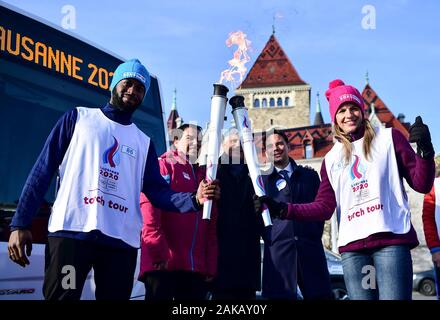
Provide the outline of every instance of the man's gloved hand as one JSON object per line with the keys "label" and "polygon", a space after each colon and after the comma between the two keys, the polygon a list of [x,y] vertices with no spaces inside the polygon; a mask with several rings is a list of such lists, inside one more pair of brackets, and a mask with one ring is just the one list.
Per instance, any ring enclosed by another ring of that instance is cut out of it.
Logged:
{"label": "man's gloved hand", "polygon": [[409,131],[409,142],[416,142],[417,146],[417,152],[421,157],[425,159],[431,159],[434,155],[434,149],[431,141],[431,137],[428,126],[424,124],[421,117],[417,116],[414,123],[410,126]]}
{"label": "man's gloved hand", "polygon": [[255,194],[253,198],[254,200],[254,207],[257,214],[261,214],[265,204],[268,207],[271,218],[273,218],[284,219],[287,213],[287,204],[282,202],[278,202],[274,200],[268,196],[263,196],[259,197]]}
{"label": "man's gloved hand", "polygon": [[255,193],[253,196],[254,209],[257,216],[261,215],[263,209],[263,205],[259,198]]}

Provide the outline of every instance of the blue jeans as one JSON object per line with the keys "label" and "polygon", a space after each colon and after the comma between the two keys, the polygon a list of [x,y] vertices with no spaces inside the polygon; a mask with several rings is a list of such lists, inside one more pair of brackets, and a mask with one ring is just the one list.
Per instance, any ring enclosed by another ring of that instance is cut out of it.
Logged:
{"label": "blue jeans", "polygon": [[409,247],[404,245],[393,245],[380,248],[369,249],[353,252],[346,252],[342,253],[342,259],[344,278],[348,292],[349,299],[354,300],[412,300],[412,279],[413,275],[411,254]]}

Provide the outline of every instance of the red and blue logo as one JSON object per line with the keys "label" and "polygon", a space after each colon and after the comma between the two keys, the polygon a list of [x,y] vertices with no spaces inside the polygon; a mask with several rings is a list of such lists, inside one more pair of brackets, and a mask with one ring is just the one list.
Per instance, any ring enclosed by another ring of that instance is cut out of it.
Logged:
{"label": "red and blue logo", "polygon": [[[262,177],[261,175],[258,175],[256,180],[256,184],[261,191],[262,191],[264,195],[265,194],[265,190]],[[262,208],[263,212],[269,208],[265,205],[267,204],[263,204]]]}
{"label": "red and blue logo", "polygon": [[350,171],[351,177],[352,180],[356,179],[360,179],[364,176],[365,172],[361,164],[360,165],[360,160],[359,156],[355,155],[354,156],[355,159]]}
{"label": "red and blue logo", "polygon": [[249,125],[248,125],[246,116],[245,115],[243,122],[243,124],[242,124],[244,128],[249,128]]}
{"label": "red and blue logo", "polygon": [[262,175],[258,175],[256,179],[256,184],[259,188],[259,189],[265,193],[265,191],[262,177],[260,176]]}
{"label": "red and blue logo", "polygon": [[109,163],[108,164],[113,168],[120,164],[119,147],[119,143],[117,139],[113,136],[114,142],[112,146],[106,150],[103,154],[103,163],[105,164]]}

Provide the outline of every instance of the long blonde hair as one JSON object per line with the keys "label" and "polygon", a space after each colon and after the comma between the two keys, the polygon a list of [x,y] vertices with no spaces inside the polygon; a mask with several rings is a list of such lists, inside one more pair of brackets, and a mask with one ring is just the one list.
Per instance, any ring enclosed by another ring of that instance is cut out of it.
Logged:
{"label": "long blonde hair", "polygon": [[[375,131],[368,119],[363,119],[361,125],[364,125],[365,131],[364,130],[363,153],[367,160],[370,160],[371,156],[371,148],[373,140],[375,136]],[[344,157],[346,162],[350,162],[350,160],[352,153],[352,149],[351,138],[348,134],[344,133],[342,129],[341,129],[336,122],[334,125],[334,133],[336,138],[343,144],[344,152]]]}

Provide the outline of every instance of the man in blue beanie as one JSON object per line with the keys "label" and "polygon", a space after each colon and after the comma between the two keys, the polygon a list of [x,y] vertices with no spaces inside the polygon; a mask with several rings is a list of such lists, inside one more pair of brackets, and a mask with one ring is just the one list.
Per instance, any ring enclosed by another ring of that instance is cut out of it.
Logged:
{"label": "man in blue beanie", "polygon": [[115,71],[110,87],[111,101],[101,108],[90,108],[78,107],[64,114],[52,130],[25,184],[14,216],[11,223],[11,233],[8,246],[10,259],[23,267],[28,266],[32,247],[32,235],[30,230],[33,218],[41,204],[54,174],[59,169],[60,185],[48,224],[48,241],[45,252],[45,273],[43,291],[45,299],[56,300],[79,299],[88,274],[93,267],[96,287],[95,294],[97,299],[129,299],[132,288],[142,225],[142,217],[140,209],[140,192],[146,194],[154,206],[167,211],[184,212],[198,211],[205,199],[219,199],[219,188],[216,182],[210,183],[201,182],[196,193],[173,193],[160,174],[156,152],[152,140],[131,122],[132,114],[141,104],[150,85],[150,76],[147,70],[136,58],[120,64]]}
{"label": "man in blue beanie", "polygon": [[[140,105],[148,90],[151,82],[149,73],[145,67],[136,59],[132,59],[120,65],[115,71],[110,85],[110,89],[112,92],[111,104],[118,109],[125,112],[134,112],[136,108]],[[127,93],[127,89],[132,85],[136,87],[132,94]],[[121,87],[121,80],[123,84]]]}

